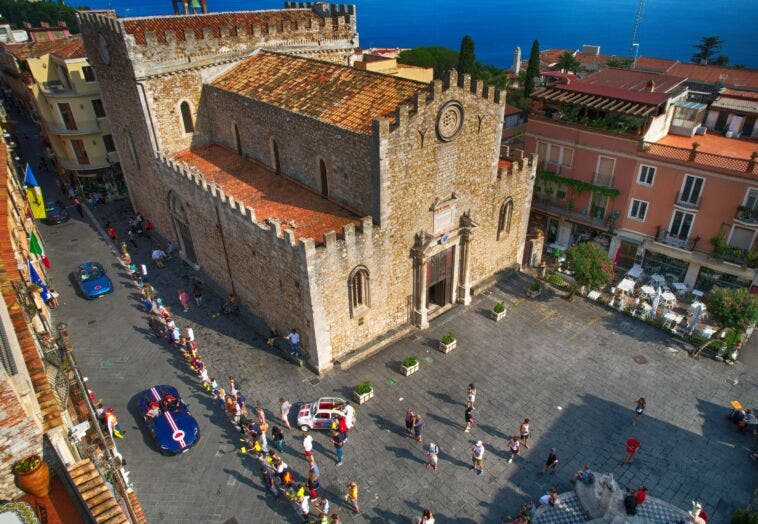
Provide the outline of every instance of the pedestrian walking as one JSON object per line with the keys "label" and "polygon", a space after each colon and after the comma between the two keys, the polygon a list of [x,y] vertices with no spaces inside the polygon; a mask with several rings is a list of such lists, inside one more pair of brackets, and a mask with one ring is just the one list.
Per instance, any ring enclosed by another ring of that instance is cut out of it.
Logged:
{"label": "pedestrian walking", "polygon": [[151,314],[153,309],[153,305],[152,300],[148,297],[146,297],[143,302],[143,306],[145,310],[146,313]]}
{"label": "pedestrian walking", "polygon": [[299,352],[299,348],[300,336],[296,328],[292,328],[289,334],[285,338],[289,341],[290,345],[290,352],[292,356],[298,356]]}
{"label": "pedestrian walking", "polygon": [[405,419],[405,426],[409,436],[413,434],[413,427],[415,418],[415,414],[411,408],[408,408],[406,412]]}
{"label": "pedestrian walking", "polygon": [[426,469],[431,468],[436,472],[438,469],[438,462],[439,448],[434,442],[430,442],[426,449],[425,453],[428,458],[428,461],[426,465]]}
{"label": "pedestrian walking", "polygon": [[117,234],[115,228],[114,228],[109,224],[111,223],[106,223],[106,228],[107,234],[111,240],[115,243],[117,243]]}
{"label": "pedestrian walking", "polygon": [[303,435],[304,435],[302,443],[306,459],[310,459],[313,455],[313,437],[307,432],[303,430]]}
{"label": "pedestrian walking", "polygon": [[153,228],[154,227],[152,222],[150,219],[146,219],[144,227],[145,236],[149,239],[151,239],[150,233],[152,232]]}
{"label": "pedestrian walking", "polygon": [[434,524],[435,520],[433,516],[431,511],[427,509],[423,511],[422,516],[417,520],[417,524]]}
{"label": "pedestrian walking", "polygon": [[192,291],[192,295],[197,306],[201,306],[203,295],[203,291],[201,281],[195,280],[193,284]]}
{"label": "pedestrian walking", "polygon": [[641,444],[639,440],[633,437],[629,437],[626,442],[626,453],[624,459],[620,462],[623,463],[630,464],[632,461],[634,456],[638,450],[640,448]]}
{"label": "pedestrian walking", "polygon": [[321,519],[328,517],[329,513],[330,505],[328,499],[323,495],[314,502],[314,509],[318,517]]}
{"label": "pedestrian walking", "polygon": [[470,383],[467,390],[467,405],[471,406],[473,409],[476,396],[476,388],[474,384]]}
{"label": "pedestrian walking", "polygon": [[329,524],[341,524],[342,522],[341,517],[337,514],[332,514],[329,518]]}
{"label": "pedestrian walking", "polygon": [[527,449],[529,448],[528,443],[529,436],[530,432],[530,422],[529,418],[525,418],[521,424],[519,429],[522,445]]}
{"label": "pedestrian walking", "polygon": [[274,446],[279,452],[283,452],[284,443],[285,443],[284,435],[281,430],[277,425],[272,428],[272,442]]}
{"label": "pedestrian walking", "polygon": [[318,489],[320,488],[320,484],[319,480],[313,473],[309,473],[306,485],[307,489],[308,489],[310,498],[314,500],[318,498]]}
{"label": "pedestrian walking", "polygon": [[418,443],[422,443],[423,440],[422,433],[424,425],[424,419],[418,415],[414,415],[414,421],[413,425],[414,437]]}
{"label": "pedestrian walking", "polygon": [[150,284],[149,283],[145,283],[143,287],[142,292],[144,296],[151,299],[155,297],[155,291],[154,287]]}
{"label": "pedestrian walking", "polygon": [[71,199],[71,202],[75,207],[77,211],[81,218],[85,217],[84,216],[83,207],[81,203],[77,197],[74,195]]}
{"label": "pedestrian walking", "polygon": [[470,432],[471,427],[474,425],[475,420],[472,414],[473,410],[473,406],[469,404],[465,410],[465,420],[466,424],[464,432]]}
{"label": "pedestrian walking", "polygon": [[279,491],[275,483],[273,472],[268,467],[264,466],[261,469],[260,475],[267,490],[271,492],[275,497],[279,495]]}
{"label": "pedestrian walking", "polygon": [[644,397],[640,397],[635,403],[634,413],[633,418],[633,424],[634,426],[643,414],[646,407],[646,401]]}
{"label": "pedestrian walking", "polygon": [[195,337],[193,328],[189,325],[185,325],[184,329],[184,333],[186,338],[189,343],[195,342]]}
{"label": "pedestrian walking", "polygon": [[343,409],[344,411],[347,427],[348,429],[352,429],[355,425],[356,420],[355,417],[355,409],[349,401],[346,401]]}
{"label": "pedestrian walking", "polygon": [[189,305],[191,298],[189,294],[186,290],[178,289],[177,292],[178,299],[185,313],[189,311]]}
{"label": "pedestrian walking", "polygon": [[558,463],[557,455],[555,447],[551,449],[544,465],[539,474],[543,474],[549,470],[553,474],[555,473]]}
{"label": "pedestrian walking", "polygon": [[511,439],[508,444],[511,454],[511,455],[508,461],[509,464],[513,462],[514,458],[519,454],[520,450],[520,443],[519,436],[514,435]]}
{"label": "pedestrian walking", "polygon": [[347,484],[347,491],[346,500],[351,504],[353,508],[356,513],[361,513],[360,508],[358,502],[358,486],[353,480]]}
{"label": "pedestrian walking", "polygon": [[280,418],[284,425],[288,430],[291,430],[289,419],[288,419],[291,408],[291,404],[283,398],[279,398],[280,406]]}
{"label": "pedestrian walking", "polygon": [[483,460],[485,449],[481,440],[480,440],[471,448],[472,454],[472,458],[473,468],[478,476],[483,473]]}
{"label": "pedestrian walking", "polygon": [[337,464],[335,465],[339,466],[343,464],[344,452],[344,435],[339,432],[340,431],[332,430],[332,442],[335,449]]}
{"label": "pedestrian walking", "polygon": [[319,468],[316,462],[315,461],[314,457],[309,458],[309,475],[312,474],[318,479],[320,477],[320,473]]}
{"label": "pedestrian walking", "polygon": [[134,228],[132,227],[127,230],[128,239],[136,249],[138,246],[136,242]]}

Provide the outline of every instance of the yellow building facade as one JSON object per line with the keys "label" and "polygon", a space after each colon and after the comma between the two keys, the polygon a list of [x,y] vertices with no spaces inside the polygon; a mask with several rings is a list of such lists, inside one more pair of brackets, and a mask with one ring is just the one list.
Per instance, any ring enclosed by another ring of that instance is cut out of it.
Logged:
{"label": "yellow building facade", "polygon": [[48,158],[64,182],[71,185],[81,198],[100,198],[110,200],[126,196],[126,190],[121,173],[118,156],[111,134],[111,127],[101,98],[99,85],[95,73],[86,56],[81,40],[78,36],[52,41],[5,45],[2,63],[4,69],[17,67],[18,76],[11,88],[15,91],[24,83],[29,91],[26,98],[31,100],[33,107],[32,113],[39,121],[45,135]]}

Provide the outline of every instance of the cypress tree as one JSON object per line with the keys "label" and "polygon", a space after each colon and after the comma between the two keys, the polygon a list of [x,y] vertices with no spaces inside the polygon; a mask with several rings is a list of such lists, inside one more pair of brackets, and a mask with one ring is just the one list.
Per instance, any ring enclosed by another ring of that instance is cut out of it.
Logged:
{"label": "cypress tree", "polygon": [[471,36],[465,35],[462,39],[458,59],[457,70],[459,75],[468,74],[474,76],[475,72],[475,61],[474,42]]}
{"label": "cypress tree", "polygon": [[539,76],[540,72],[540,61],[539,44],[538,40],[534,40],[531,51],[526,71],[526,77],[524,81],[524,97],[530,97],[535,87],[535,78]]}

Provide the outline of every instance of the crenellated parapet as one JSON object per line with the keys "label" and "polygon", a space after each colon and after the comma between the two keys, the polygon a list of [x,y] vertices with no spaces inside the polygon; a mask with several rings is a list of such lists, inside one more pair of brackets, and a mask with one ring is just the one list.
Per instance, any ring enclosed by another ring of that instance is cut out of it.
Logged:
{"label": "crenellated parapet", "polygon": [[291,249],[307,257],[356,256],[364,250],[366,245],[371,243],[374,237],[374,227],[371,217],[363,217],[358,227],[352,223],[344,225],[339,234],[335,231],[327,231],[321,239],[305,238],[297,238],[295,233],[296,227],[284,217],[257,217],[254,209],[243,202],[235,200],[233,196],[225,193],[222,187],[214,181],[209,179],[198,169],[163,153],[158,153],[155,158],[156,165],[159,172],[173,179],[169,185],[175,187],[179,184],[195,199],[209,201],[221,212],[252,227],[261,234],[268,235],[274,245]]}
{"label": "crenellated parapet", "polygon": [[374,131],[384,135],[400,128],[406,128],[413,125],[418,114],[422,113],[425,107],[435,100],[445,99],[450,91],[461,90],[490,103],[493,107],[502,109],[505,104],[505,90],[486,84],[480,80],[472,81],[470,75],[458,75],[457,71],[451,69],[446,75],[444,80],[437,79],[432,81],[427,89],[419,91],[409,103],[398,106],[392,119],[378,119],[374,121]]}

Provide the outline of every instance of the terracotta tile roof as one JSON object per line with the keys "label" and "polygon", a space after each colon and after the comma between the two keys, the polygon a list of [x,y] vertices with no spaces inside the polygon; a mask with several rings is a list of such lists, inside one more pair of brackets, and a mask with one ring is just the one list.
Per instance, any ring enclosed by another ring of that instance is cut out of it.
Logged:
{"label": "terracotta tile roof", "polygon": [[87,57],[83,42],[81,38],[72,39],[64,45],[54,50],[51,54],[63,59],[78,59]]}
{"label": "terracotta tile roof", "polygon": [[[282,228],[293,230],[296,239],[311,237],[318,243],[323,243],[323,235],[331,230],[341,234],[342,226],[352,223],[360,223],[356,215],[284,176],[275,174],[263,165],[241,156],[226,147],[214,144],[182,150],[175,155],[176,160],[197,167],[206,179],[215,181],[224,192],[253,209],[257,220],[262,221],[268,218],[276,218],[282,222]],[[294,221],[295,227],[285,225],[285,221]]]}
{"label": "terracotta tile roof", "polygon": [[159,42],[165,42],[165,35],[167,31],[176,32],[178,40],[183,41],[185,37],[184,30],[193,30],[197,39],[203,38],[203,27],[212,29],[214,38],[220,38],[220,30],[222,26],[228,27],[231,36],[236,36],[238,26],[244,27],[249,34],[253,25],[260,26],[262,34],[267,34],[269,24],[275,24],[280,31],[283,25],[285,30],[295,29],[298,21],[311,21],[314,26],[325,26],[325,19],[317,15],[310,9],[289,9],[285,10],[250,11],[174,16],[163,16],[121,19],[126,33],[133,35],[137,44],[142,45],[146,43],[145,32],[155,32]]}
{"label": "terracotta tile roof", "polygon": [[591,85],[623,89],[629,91],[650,92],[650,82],[654,83],[654,93],[668,93],[683,83],[686,79],[681,77],[634,70],[610,68],[605,68],[594,73],[582,79],[579,83],[587,85]]}
{"label": "terracotta tile roof", "polygon": [[732,87],[740,87],[758,89],[758,70],[752,69],[741,69],[708,65],[703,65],[684,63],[675,63],[667,72],[674,75],[685,77],[691,81],[699,82],[707,84],[715,84],[720,82],[721,84]]}
{"label": "terracotta tile roof", "polygon": [[260,51],[225,73],[213,82],[213,86],[359,133],[370,134],[373,120],[380,117],[389,118],[400,104],[411,99],[416,93],[426,89],[428,84],[321,61],[264,51]]}
{"label": "terracotta tile roof", "polygon": [[754,91],[737,90],[737,89],[724,88],[720,91],[719,96],[723,97],[736,98],[750,100],[758,100],[758,92]]}
{"label": "terracotta tile roof", "polygon": [[639,70],[646,70],[660,72],[667,72],[675,64],[679,62],[675,60],[661,58],[647,57],[643,56],[637,58],[636,67]]}
{"label": "terracotta tile roof", "polygon": [[3,49],[20,60],[26,60],[32,58],[38,58],[53,53],[58,50],[62,50],[74,47],[76,42],[80,47],[83,43],[80,35],[71,37],[42,42],[8,43],[2,44]]}
{"label": "terracotta tile roof", "polygon": [[566,52],[574,54],[577,53],[573,50],[567,49],[549,49],[540,52],[540,61],[545,64],[549,66],[556,63],[561,55]]}
{"label": "terracotta tile roof", "polygon": [[505,109],[504,114],[506,116],[517,114],[519,114],[523,112],[523,110],[519,108],[512,105],[506,103],[505,105]]}
{"label": "terracotta tile roof", "polygon": [[69,475],[92,517],[96,523],[118,524],[126,524],[130,522],[101,475],[90,460],[86,459],[72,465],[67,468]]}

